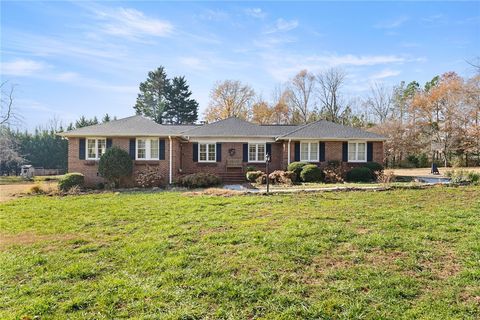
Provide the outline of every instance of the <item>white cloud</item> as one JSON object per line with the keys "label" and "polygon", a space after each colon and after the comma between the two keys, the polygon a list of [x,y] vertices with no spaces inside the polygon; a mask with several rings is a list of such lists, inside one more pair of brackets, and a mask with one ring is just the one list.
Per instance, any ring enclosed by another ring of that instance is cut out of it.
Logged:
{"label": "white cloud", "polygon": [[265,62],[265,67],[272,77],[279,81],[285,81],[292,77],[298,70],[306,69],[315,72],[334,67],[365,67],[377,65],[397,63],[403,63],[407,61],[413,61],[400,56],[392,55],[366,55],[362,56],[350,54],[342,55],[332,54],[303,56],[305,55],[294,55],[283,52],[270,52],[261,54],[261,56]]}
{"label": "white cloud", "polygon": [[373,80],[379,80],[387,78],[397,76],[402,73],[400,72],[402,71],[389,69],[385,69],[381,71],[372,75],[370,78]]}
{"label": "white cloud", "polygon": [[199,70],[203,70],[207,69],[207,68],[203,62],[198,58],[194,57],[182,57],[179,59],[180,63],[189,68]]}
{"label": "white cloud", "polygon": [[228,13],[221,10],[216,9],[216,10],[211,9],[207,9],[200,14],[200,18],[204,20],[213,21],[223,21],[228,19],[229,18],[229,14]]}
{"label": "white cloud", "polygon": [[267,30],[265,33],[270,34],[268,33],[283,32],[287,32],[294,29],[298,27],[299,23],[297,20],[285,20],[281,18],[279,18],[278,20],[277,18],[275,25]]}
{"label": "white cloud", "polygon": [[133,38],[137,38],[145,36],[151,36],[164,37],[170,35],[174,28],[172,24],[169,21],[148,17],[142,12],[135,9],[127,8],[116,8],[118,9],[109,10],[96,9],[95,12],[97,18],[103,22],[101,26],[104,32],[111,35]]}
{"label": "white cloud", "polygon": [[265,18],[266,14],[261,8],[247,8],[245,11],[245,13],[249,16],[256,18],[261,18],[259,19]]}
{"label": "white cloud", "polygon": [[47,65],[42,62],[40,62],[28,59],[16,59],[9,62],[5,62],[1,64],[1,73],[5,75],[16,76],[28,76],[34,74],[43,70],[47,68]]}
{"label": "white cloud", "polygon": [[409,18],[405,16],[403,16],[390,20],[383,21],[374,26],[377,28],[384,29],[390,29],[397,28],[404,24],[405,22],[409,20]]}

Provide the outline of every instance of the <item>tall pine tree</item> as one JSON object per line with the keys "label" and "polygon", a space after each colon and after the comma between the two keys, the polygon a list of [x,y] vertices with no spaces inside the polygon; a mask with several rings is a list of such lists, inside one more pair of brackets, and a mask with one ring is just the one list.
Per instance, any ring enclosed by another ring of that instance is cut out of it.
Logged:
{"label": "tall pine tree", "polygon": [[166,96],[167,98],[165,117],[167,123],[176,124],[190,124],[195,122],[198,118],[198,102],[190,97],[192,93],[189,89],[185,77],[174,77],[169,83]]}
{"label": "tall pine tree", "polygon": [[195,100],[190,98],[191,93],[184,77],[176,77],[171,80],[167,78],[164,67],[158,67],[157,70],[149,72],[147,80],[141,83],[139,88],[140,92],[137,98],[136,104],[134,107],[136,114],[143,115],[151,119],[160,124],[183,124],[194,123],[198,118],[198,104]]}
{"label": "tall pine tree", "polygon": [[162,66],[153,71],[149,71],[147,80],[139,85],[140,93],[138,94],[136,103],[134,107],[136,114],[148,117],[160,124],[164,123],[164,119],[166,100],[166,88],[168,85],[168,81],[166,73]]}

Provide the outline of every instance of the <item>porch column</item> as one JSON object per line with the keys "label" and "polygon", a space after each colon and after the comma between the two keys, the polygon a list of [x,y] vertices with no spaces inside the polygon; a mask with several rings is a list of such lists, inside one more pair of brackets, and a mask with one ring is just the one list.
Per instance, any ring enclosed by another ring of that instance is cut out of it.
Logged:
{"label": "porch column", "polygon": [[291,158],[291,152],[290,154],[291,150],[290,152],[291,139],[288,140],[288,144],[287,148],[288,152],[287,151],[288,155],[287,164],[290,164]]}

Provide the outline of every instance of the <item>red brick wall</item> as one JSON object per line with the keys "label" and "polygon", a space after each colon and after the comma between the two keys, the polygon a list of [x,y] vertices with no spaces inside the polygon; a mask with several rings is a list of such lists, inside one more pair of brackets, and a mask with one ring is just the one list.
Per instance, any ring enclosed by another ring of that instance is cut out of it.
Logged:
{"label": "red brick wall", "polygon": [[[190,142],[181,144],[182,166],[182,173],[187,174],[198,172],[205,172],[219,174],[226,172],[227,159],[234,159],[242,161],[243,159],[243,142],[220,142],[222,145],[221,149],[222,153],[220,162],[211,163],[193,162],[193,143]],[[272,161],[270,167],[272,171],[283,169],[282,162],[283,143],[272,143]],[[265,163],[258,163],[242,162],[244,170],[246,166],[253,166],[263,171],[265,170]],[[229,149],[234,149],[235,153],[232,157],[229,153]],[[229,171],[235,169],[229,167]]]}
{"label": "red brick wall", "polygon": [[[243,142],[222,142],[222,162],[209,163],[193,162],[193,143],[180,142],[177,138],[172,138],[172,172],[174,181],[179,175],[200,172],[208,172],[216,174],[220,174],[226,172],[226,165],[227,159],[243,159]],[[94,186],[98,183],[105,182],[103,178],[97,175],[98,169],[98,161],[84,160],[79,160],[79,138],[69,138],[68,155],[68,172],[79,172],[85,175],[86,184],[90,186]],[[167,184],[169,176],[169,159],[170,143],[168,138],[160,138],[165,140],[165,160],[155,161],[134,161],[134,176],[138,171],[143,169],[147,164],[151,166],[157,167],[163,178],[164,183]],[[270,170],[285,170],[288,164],[288,141],[272,143],[272,160]],[[325,141],[326,161],[335,160],[342,160],[342,141]],[[373,161],[383,163],[384,157],[383,142],[373,142]],[[128,151],[130,138],[119,137],[117,138],[112,138],[112,144]],[[243,169],[247,166],[253,166],[263,171],[266,168],[264,163],[253,163],[243,162]],[[295,148],[293,140],[290,145],[290,162],[294,162]],[[229,153],[229,149],[235,149],[235,153],[232,157]],[[128,185],[133,185],[133,179],[124,182]],[[349,167],[358,166],[358,164],[348,164]],[[320,166],[325,163],[319,163]]]}
{"label": "red brick wall", "polygon": [[[99,183],[104,183],[106,180],[98,175],[98,161],[88,160],[79,160],[79,138],[69,138],[68,151],[68,172],[78,172],[84,174],[85,178],[85,182],[87,186],[94,186]],[[169,152],[170,144],[168,138],[159,138],[161,139],[165,139],[165,160],[154,160],[152,161],[134,160],[133,177],[141,170],[146,168],[146,165],[158,168],[158,170],[163,178],[164,185],[168,183],[169,171]],[[177,139],[172,139],[173,151],[173,159],[172,163],[174,164],[173,171],[174,175],[178,169],[179,159],[178,155],[179,143]],[[112,138],[112,145],[120,147],[128,152],[129,150],[129,142],[130,138],[126,137],[119,137],[117,138]],[[123,182],[127,186],[134,186],[133,179],[127,179]]]}

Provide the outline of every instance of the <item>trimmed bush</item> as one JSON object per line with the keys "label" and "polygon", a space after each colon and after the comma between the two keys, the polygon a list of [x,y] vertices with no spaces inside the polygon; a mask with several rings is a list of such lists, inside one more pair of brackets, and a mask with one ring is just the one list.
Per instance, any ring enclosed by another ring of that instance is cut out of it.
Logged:
{"label": "trimmed bush", "polygon": [[114,147],[107,149],[105,153],[101,157],[99,162],[99,166],[98,170],[101,176],[108,180],[114,187],[120,186],[121,178],[132,176],[133,167],[133,163],[128,152],[118,147],[114,146]]}
{"label": "trimmed bush", "polygon": [[383,171],[384,169],[382,164],[375,162],[368,162],[364,164],[363,167],[365,167],[369,169],[373,172],[379,171]]}
{"label": "trimmed bush", "polygon": [[84,183],[84,175],[80,173],[71,173],[64,175],[59,181],[58,185],[59,189],[66,192],[67,191],[74,187],[83,187]]}
{"label": "trimmed bush", "polygon": [[374,175],[372,171],[369,168],[365,167],[356,167],[358,168],[354,168],[347,172],[346,176],[346,180],[350,182],[369,182],[373,180],[374,180]]}
{"label": "trimmed bush", "polygon": [[269,179],[271,183],[276,184],[286,184],[290,185],[294,182],[296,177],[294,172],[288,171],[276,170],[269,174]]}
{"label": "trimmed bush", "polygon": [[257,171],[257,168],[253,166],[246,166],[245,171],[245,172],[256,171]]}
{"label": "trimmed bush", "polygon": [[287,170],[295,173],[297,181],[299,181],[300,177],[300,174],[304,166],[308,165],[308,163],[304,162],[293,162],[288,165]]}
{"label": "trimmed bush", "polygon": [[323,180],[324,176],[323,171],[317,166],[313,164],[309,164],[304,166],[300,174],[301,180],[305,182],[319,182]]}
{"label": "trimmed bush", "polygon": [[184,187],[191,188],[203,188],[216,186],[221,184],[221,178],[216,175],[209,173],[195,173],[184,176],[179,179],[178,184]]}
{"label": "trimmed bush", "polygon": [[162,183],[163,178],[159,172],[158,173],[158,168],[154,167],[146,166],[146,168],[142,170],[141,170],[136,174],[135,181],[138,187],[147,188],[159,187]]}
{"label": "trimmed bush", "polygon": [[249,171],[246,173],[246,177],[247,181],[252,182],[256,182],[257,179],[264,174],[262,171]]}

